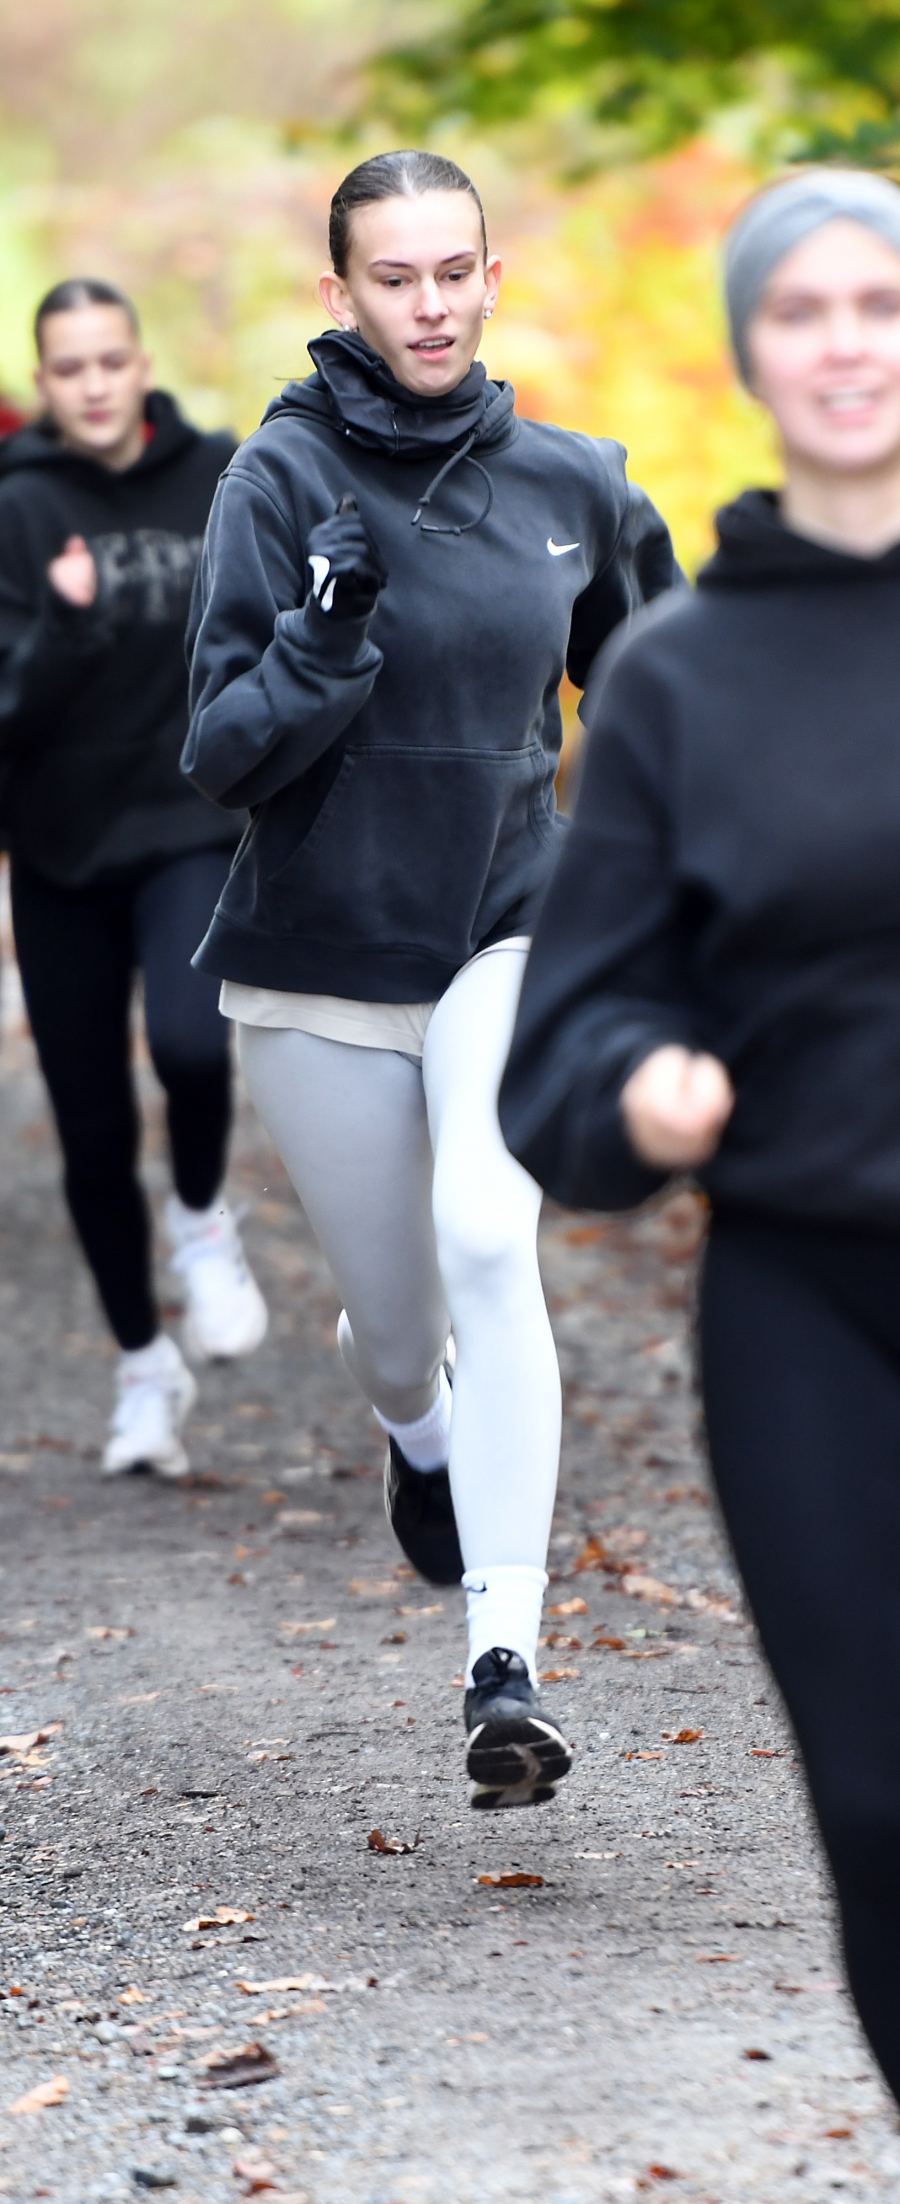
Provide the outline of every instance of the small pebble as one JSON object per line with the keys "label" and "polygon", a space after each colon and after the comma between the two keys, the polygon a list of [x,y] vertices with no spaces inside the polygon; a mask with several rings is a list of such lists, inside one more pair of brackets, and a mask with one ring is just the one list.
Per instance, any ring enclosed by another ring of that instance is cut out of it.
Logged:
{"label": "small pebble", "polygon": [[177,2186],[177,2178],[174,2172],[164,2169],[134,2167],[130,2176],[137,2187],[148,2190],[160,2190]]}

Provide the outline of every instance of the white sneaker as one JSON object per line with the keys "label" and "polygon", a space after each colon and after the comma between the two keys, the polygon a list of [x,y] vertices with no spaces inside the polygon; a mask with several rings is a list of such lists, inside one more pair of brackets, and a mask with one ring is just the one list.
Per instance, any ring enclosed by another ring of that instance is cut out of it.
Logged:
{"label": "white sneaker", "polygon": [[177,1479],[187,1473],[190,1463],[179,1436],[181,1426],[197,1395],[197,1384],[184,1362],[175,1342],[162,1332],[146,1349],[121,1353],[117,1374],[117,1397],[102,1465],[103,1474],[110,1476],[127,1472],[145,1464],[165,1477]]}
{"label": "white sneaker", "polygon": [[188,1209],[175,1194],[166,1204],[166,1223],[172,1248],[171,1267],[182,1277],[187,1295],[183,1337],[186,1353],[199,1360],[230,1359],[251,1352],[261,1343],[269,1325],[265,1301],[246,1262],[235,1218],[225,1203],[219,1198],[203,1213]]}

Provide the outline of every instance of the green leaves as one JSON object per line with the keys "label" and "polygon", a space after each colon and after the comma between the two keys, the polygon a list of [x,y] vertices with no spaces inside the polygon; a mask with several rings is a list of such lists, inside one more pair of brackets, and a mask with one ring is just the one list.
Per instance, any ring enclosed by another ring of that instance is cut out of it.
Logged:
{"label": "green leaves", "polygon": [[429,38],[381,53],[368,76],[374,108],[412,133],[448,119],[480,128],[534,119],[593,126],[597,159],[629,142],[636,153],[657,153],[697,132],[711,116],[735,108],[757,115],[756,136],[779,139],[782,156],[856,151],[857,157],[876,161],[890,157],[900,136],[900,7],[897,0],[470,0],[452,10],[440,31]]}

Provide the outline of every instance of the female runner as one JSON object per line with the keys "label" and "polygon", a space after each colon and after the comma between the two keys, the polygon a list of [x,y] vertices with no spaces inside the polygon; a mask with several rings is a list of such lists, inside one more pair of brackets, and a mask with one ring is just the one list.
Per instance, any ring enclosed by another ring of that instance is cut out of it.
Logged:
{"label": "female runner", "polygon": [[[466,1712],[475,1804],[520,1804],[547,1797],[571,1761],[562,1733],[538,1708],[535,1658],[559,1449],[559,1375],[536,1260],[539,1189],[504,1150],[495,1101],[517,1002],[533,906],[555,842],[553,782],[560,748],[559,683],[565,667],[581,683],[601,641],[627,611],[674,580],[669,533],[643,494],[627,487],[621,447],[514,417],[512,388],[489,381],[474,356],[497,295],[501,267],[487,255],[481,200],[452,162],[407,151],[363,162],[334,195],[323,301],[340,328],[310,345],[316,374],[287,387],[230,467],[214,503],[194,615],[193,720],[183,764],[201,788],[225,805],[251,807],[251,824],[196,962],[223,980],[222,1009],[238,1022],[241,1063],[252,1094],[326,1252],[342,1301],[340,1351],[389,1436],[388,1511],[405,1553],[433,1581],[466,1583],[470,1632]],[[452,1426],[445,1360],[451,1324],[456,1350]]]}
{"label": "female runner", "polygon": [[694,1168],[713,1201],[700,1316],[704,1391],[713,1470],[766,1649],[795,1724],[837,1887],[850,1980],[864,2026],[894,2092],[900,2097],[900,1559],[900,780],[896,715],[900,679],[900,189],[867,174],[813,169],[763,191],[739,218],[727,244],[727,295],[735,353],[744,379],[773,416],[784,452],[783,490],[748,492],[718,516],[720,545],[696,591],[642,618],[600,675],[580,803],[537,933],[500,1110],[514,1153],[564,1202],[624,1208],[661,1186],[668,1171]]}
{"label": "female runner", "polygon": [[227,1359],[254,1350],[267,1328],[266,1306],[245,1262],[236,1223],[222,1196],[230,1117],[230,1064],[212,983],[191,970],[190,956],[228,872],[237,834],[180,776],[179,759],[189,716],[183,633],[197,558],[218,477],[235,447],[228,433],[203,434],[184,420],[169,394],[155,389],[132,300],[101,279],[71,277],[43,297],[35,320],[41,417],[0,444],[0,748],[16,948],[33,1036],[57,1121],[71,1213],[119,1349],[115,1406],[103,1461],[106,1475],[149,1466],[165,1477],[182,1477],[189,1467],[180,1429],[198,1389],[173,1339],[161,1326],[152,1280],[150,1220],[136,1168],[139,1125],[130,1061],[131,1004],[136,971],[141,970],[149,1049],[166,1096],[174,1186],[165,1211],[171,1254],[186,1292],[185,1344],[192,1357]]}

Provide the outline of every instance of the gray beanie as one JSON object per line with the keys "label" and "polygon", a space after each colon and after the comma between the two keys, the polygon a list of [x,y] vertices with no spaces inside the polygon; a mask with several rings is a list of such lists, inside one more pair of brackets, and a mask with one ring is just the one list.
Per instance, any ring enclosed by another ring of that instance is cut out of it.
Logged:
{"label": "gray beanie", "polygon": [[821,168],[809,168],[760,192],[736,218],[727,236],[724,259],[725,293],[733,351],[743,380],[749,383],[750,369],[746,343],[746,330],[771,271],[807,234],[834,219],[852,219],[875,231],[900,255],[900,188],[886,177],[861,170]]}

